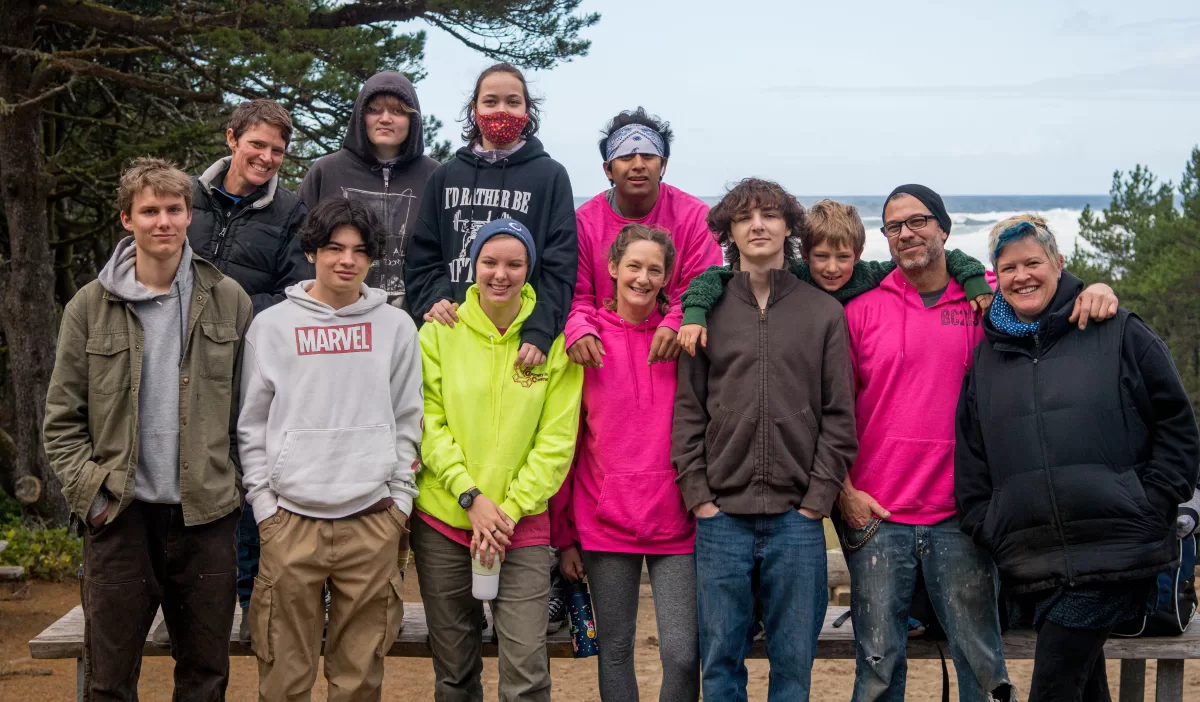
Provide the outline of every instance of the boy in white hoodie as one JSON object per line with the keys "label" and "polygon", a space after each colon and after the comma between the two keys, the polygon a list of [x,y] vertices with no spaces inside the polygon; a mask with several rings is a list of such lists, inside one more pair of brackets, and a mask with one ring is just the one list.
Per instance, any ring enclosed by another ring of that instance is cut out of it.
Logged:
{"label": "boy in white hoodie", "polygon": [[261,538],[261,560],[252,598],[252,646],[259,660],[260,699],[308,699],[321,653],[322,588],[328,579],[331,593],[324,668],[332,699],[379,699],[384,670],[383,658],[395,639],[402,621],[402,583],[397,554],[407,545],[407,522],[416,492],[415,475],[423,410],[420,351],[415,326],[407,314],[387,304],[386,292],[363,285],[371,263],[381,255],[385,235],[376,217],[362,202],[330,198],[312,209],[301,233],[301,248],[316,268],[316,279],[287,288],[287,300],[261,313],[252,324],[245,341],[242,408],[237,430],[247,501],[253,508]]}

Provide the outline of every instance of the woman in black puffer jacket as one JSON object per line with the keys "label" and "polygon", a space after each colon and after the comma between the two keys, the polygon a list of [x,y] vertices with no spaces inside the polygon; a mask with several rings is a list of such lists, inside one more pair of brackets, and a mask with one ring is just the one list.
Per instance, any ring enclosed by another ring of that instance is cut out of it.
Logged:
{"label": "woman in black puffer jacket", "polygon": [[1191,405],[1165,345],[1137,316],[1122,308],[1113,321],[1077,329],[1068,319],[1083,282],[1062,270],[1062,258],[1044,219],[1029,215],[1004,220],[993,229],[989,243],[1000,289],[984,321],[986,340],[976,349],[974,366],[965,381],[958,408],[955,477],[957,507],[963,529],[992,554],[1006,587],[1011,626],[1036,628],[1038,635],[1030,700],[1109,700],[1102,647],[1116,623],[1146,614],[1155,607],[1155,574],[1172,568],[1178,557],[1174,528],[1177,505],[1192,496],[1200,463],[1200,437]]}

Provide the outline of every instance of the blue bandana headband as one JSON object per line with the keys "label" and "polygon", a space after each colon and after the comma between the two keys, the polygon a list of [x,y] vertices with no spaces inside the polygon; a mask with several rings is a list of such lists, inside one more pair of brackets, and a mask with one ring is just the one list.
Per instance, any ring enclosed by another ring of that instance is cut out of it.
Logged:
{"label": "blue bandana headband", "polygon": [[665,144],[661,135],[652,129],[642,124],[630,124],[619,129],[608,138],[606,161],[611,161],[616,158],[636,154],[641,154],[651,156],[665,157]]}
{"label": "blue bandana headband", "polygon": [[998,291],[995,295],[989,310],[989,316],[992,323],[998,330],[1012,337],[1027,337],[1037,333],[1040,329],[1040,320],[1030,323],[1020,322],[1011,306],[1004,298],[1002,294]]}

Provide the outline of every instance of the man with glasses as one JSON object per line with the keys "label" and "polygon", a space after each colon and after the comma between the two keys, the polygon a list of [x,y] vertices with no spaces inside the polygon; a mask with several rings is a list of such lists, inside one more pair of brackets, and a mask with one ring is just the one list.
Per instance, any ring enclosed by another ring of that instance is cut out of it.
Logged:
{"label": "man with glasses", "polygon": [[[946,633],[958,678],[960,700],[1012,700],[1013,690],[1004,661],[997,605],[998,577],[990,558],[960,531],[954,501],[954,417],[961,385],[984,331],[963,287],[948,275],[944,248],[952,223],[940,196],[925,186],[908,184],[896,188],[885,201],[882,229],[897,267],[878,288],[854,299],[845,306],[856,385],[856,418],[860,452],[837,500],[845,525],[847,561],[852,580],[851,605],[856,641],[855,702],[903,700],[906,677],[906,647],[910,606],[919,581],[923,579],[933,610]],[[1094,286],[1080,296],[1071,321],[1112,317],[1117,302],[1108,286]]]}

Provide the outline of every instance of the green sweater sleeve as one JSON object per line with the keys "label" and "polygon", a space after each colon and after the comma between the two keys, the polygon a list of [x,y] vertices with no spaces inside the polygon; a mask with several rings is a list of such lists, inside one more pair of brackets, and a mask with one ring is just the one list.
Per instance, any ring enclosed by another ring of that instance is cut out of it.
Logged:
{"label": "green sweater sleeve", "polygon": [[682,325],[695,324],[706,326],[707,313],[713,308],[722,297],[725,286],[733,276],[733,271],[726,267],[720,266],[712,266],[692,279],[688,288],[681,297],[681,304],[684,310]]}
{"label": "green sweater sleeve", "polygon": [[978,260],[957,249],[946,251],[946,261],[948,274],[963,286],[968,300],[979,296],[994,293],[986,278],[986,270],[983,264]]}
{"label": "green sweater sleeve", "polygon": [[855,297],[878,287],[882,282],[895,268],[895,264],[889,260],[885,262],[860,260],[856,263],[850,280],[841,288],[832,293],[833,297],[843,305]]}

